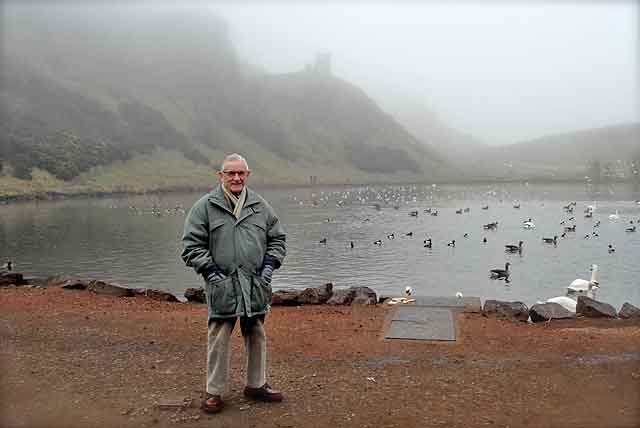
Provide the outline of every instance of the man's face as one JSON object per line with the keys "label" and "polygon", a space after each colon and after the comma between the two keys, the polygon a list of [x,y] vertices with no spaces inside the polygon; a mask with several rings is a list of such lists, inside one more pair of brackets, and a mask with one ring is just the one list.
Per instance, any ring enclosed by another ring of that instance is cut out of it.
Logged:
{"label": "man's face", "polygon": [[236,195],[242,191],[248,179],[250,173],[245,162],[241,160],[233,160],[224,162],[222,171],[218,171],[218,176],[223,186]]}

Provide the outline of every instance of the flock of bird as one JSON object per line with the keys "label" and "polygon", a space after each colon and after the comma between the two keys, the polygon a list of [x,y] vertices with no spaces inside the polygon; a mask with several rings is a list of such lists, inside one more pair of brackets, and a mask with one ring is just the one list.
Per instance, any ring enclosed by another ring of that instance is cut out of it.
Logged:
{"label": "flock of bird", "polygon": [[[585,295],[593,298],[599,286],[597,279],[598,265],[591,265],[592,276],[591,280],[577,279],[567,286],[565,295],[551,298],[546,301],[560,304],[568,310],[575,312],[577,295]],[[542,243],[557,246],[559,237],[564,238],[570,233],[575,233],[577,229],[574,212],[577,202],[570,202],[562,208],[568,218],[559,222],[563,233],[549,237],[542,237]],[[511,263],[507,261],[504,268],[489,269],[489,278],[509,281]],[[508,243],[504,247],[506,253],[522,253],[525,241],[519,240],[517,244]],[[584,236],[584,240],[601,236],[597,233],[602,221],[596,219],[593,223],[593,230]],[[592,219],[596,210],[595,204],[585,207],[584,214],[585,219]],[[536,224],[532,218],[528,218],[522,222],[522,229],[536,229]],[[636,220],[630,220],[629,225],[624,231],[632,233],[636,231],[636,224],[640,222],[640,218]],[[499,224],[497,220],[483,225],[485,231],[497,230]],[[423,248],[433,249],[434,243],[433,238],[427,237],[423,242]],[[617,210],[607,217],[612,222],[617,222],[621,217]],[[434,208],[427,208],[422,211],[430,216],[437,216],[439,211]],[[455,209],[455,214],[461,214],[470,212],[470,208]],[[417,218],[421,213],[417,210],[411,210],[408,215]],[[449,247],[456,247],[456,240],[452,239],[445,244]],[[614,245],[609,243],[606,250],[610,253],[615,253]],[[382,246],[384,242],[382,238],[372,242],[377,246]],[[392,240],[396,238],[396,233],[391,233],[386,236],[387,240]],[[413,231],[398,235],[408,237],[413,237]],[[513,209],[521,209],[521,203],[513,203]],[[327,245],[327,238],[323,238],[319,243]],[[489,210],[489,205],[482,205],[481,210]],[[350,249],[355,247],[354,241],[350,241]],[[483,236],[482,242],[487,244],[487,237]],[[462,238],[468,238],[470,234],[464,233]],[[374,205],[375,209],[380,209],[378,205]],[[366,217],[365,222],[370,220]]]}

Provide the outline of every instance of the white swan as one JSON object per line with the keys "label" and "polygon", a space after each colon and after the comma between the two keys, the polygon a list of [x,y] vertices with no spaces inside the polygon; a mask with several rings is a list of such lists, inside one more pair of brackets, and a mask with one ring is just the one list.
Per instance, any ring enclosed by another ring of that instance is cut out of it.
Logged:
{"label": "white swan", "polygon": [[610,214],[608,218],[610,219],[608,220],[618,220],[620,217],[618,213],[618,209],[617,211],[616,209],[615,214]]}
{"label": "white swan", "polygon": [[599,288],[597,279],[598,267],[595,263],[591,267],[592,276],[590,282],[583,279],[575,279],[567,288],[567,294],[564,296],[559,296],[547,299],[546,302],[550,302],[559,304],[570,312],[575,313],[577,304],[577,297],[580,295],[584,295],[590,298],[595,298],[595,291]]}
{"label": "white swan", "polygon": [[592,293],[591,289],[595,289],[599,288],[598,275],[598,264],[592,264],[591,269],[591,278],[589,281],[582,279],[575,279],[567,288],[567,292],[573,294],[585,294]]}
{"label": "white swan", "polygon": [[570,312],[575,313],[577,305],[577,299],[578,295],[584,295],[590,298],[595,299],[595,290],[600,287],[596,285],[590,283],[585,293],[577,292],[571,292],[568,290],[566,296],[559,296],[548,299],[546,302],[550,302],[559,304]]}
{"label": "white swan", "polygon": [[566,309],[571,312],[574,313],[576,312],[577,301],[567,296],[557,296],[559,297],[554,297],[546,300],[547,303],[555,303],[559,304]]}

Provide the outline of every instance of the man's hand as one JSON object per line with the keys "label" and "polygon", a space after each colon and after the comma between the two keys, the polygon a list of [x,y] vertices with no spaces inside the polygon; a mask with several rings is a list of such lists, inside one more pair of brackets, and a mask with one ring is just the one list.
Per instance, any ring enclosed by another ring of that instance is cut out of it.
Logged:
{"label": "man's hand", "polygon": [[223,279],[227,277],[221,272],[219,271],[215,271],[210,274],[206,277],[207,282],[212,283]]}
{"label": "man's hand", "polygon": [[214,264],[208,266],[201,274],[208,283],[212,283],[226,278],[226,276],[220,268]]}
{"label": "man's hand", "polygon": [[271,283],[274,270],[274,269],[273,265],[269,264],[265,264],[263,268],[260,275],[263,280],[269,284]]}

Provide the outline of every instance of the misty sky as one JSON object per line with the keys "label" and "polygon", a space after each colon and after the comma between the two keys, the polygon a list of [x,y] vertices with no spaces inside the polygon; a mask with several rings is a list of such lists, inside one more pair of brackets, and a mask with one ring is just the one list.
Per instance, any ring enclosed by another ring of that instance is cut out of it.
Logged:
{"label": "misty sky", "polygon": [[332,53],[334,74],[361,87],[383,107],[397,103],[399,99],[411,97],[427,106],[449,125],[491,144],[515,142],[554,133],[640,120],[639,11],[638,2],[529,3],[485,2],[478,1],[452,5],[436,2],[421,4],[410,2],[397,6],[381,3],[337,3],[326,5],[314,2],[297,5],[292,3],[216,4],[211,8],[229,22],[232,38],[242,58],[273,73],[298,71],[319,52]]}

